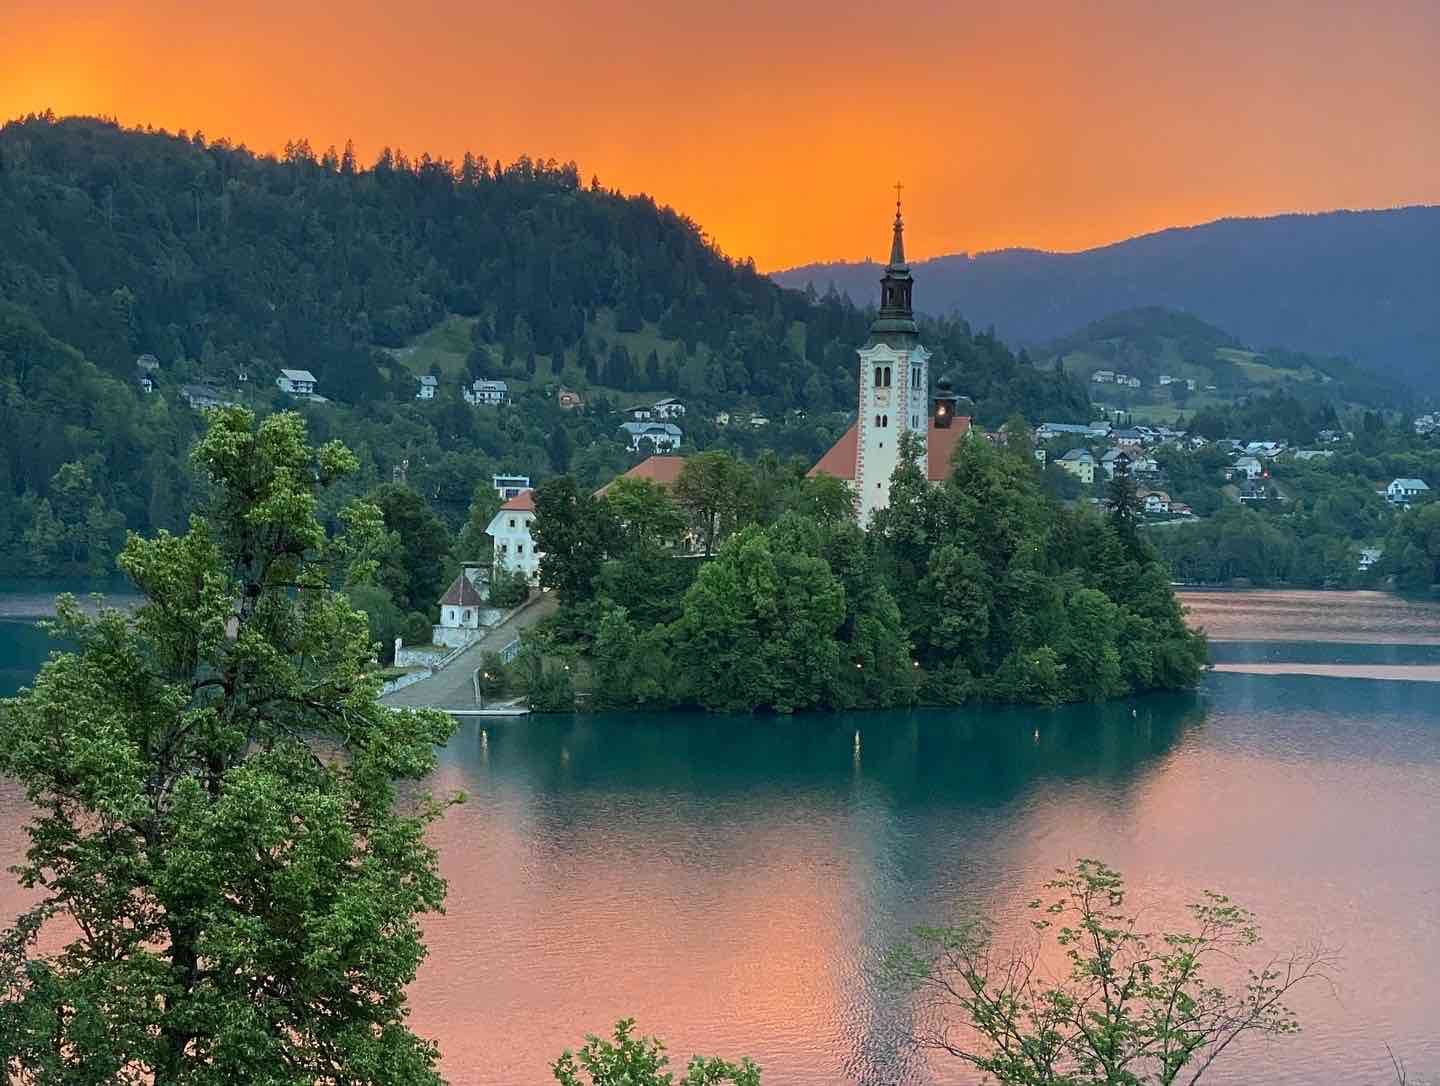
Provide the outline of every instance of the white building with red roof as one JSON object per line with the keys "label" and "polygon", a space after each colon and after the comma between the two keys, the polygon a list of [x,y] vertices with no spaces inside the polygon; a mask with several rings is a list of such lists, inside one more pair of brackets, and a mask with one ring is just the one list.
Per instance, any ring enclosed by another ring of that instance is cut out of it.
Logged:
{"label": "white building with red roof", "polygon": [[531,534],[531,526],[535,517],[534,490],[525,489],[504,502],[487,527],[487,532],[494,541],[494,567],[521,571],[531,583],[537,581],[541,556],[536,550]]}
{"label": "white building with red roof", "polygon": [[859,522],[865,526],[875,512],[888,506],[891,477],[898,465],[901,436],[909,432],[919,439],[921,469],[934,482],[948,476],[951,453],[959,439],[970,430],[970,418],[956,415],[957,399],[941,384],[933,408],[929,401],[928,351],[920,342],[912,307],[912,279],[903,251],[903,222],[897,200],[890,259],[881,281],[880,307],[866,343],[857,352],[859,359],[858,419],[810,471],[809,475],[828,474],[852,484]]}

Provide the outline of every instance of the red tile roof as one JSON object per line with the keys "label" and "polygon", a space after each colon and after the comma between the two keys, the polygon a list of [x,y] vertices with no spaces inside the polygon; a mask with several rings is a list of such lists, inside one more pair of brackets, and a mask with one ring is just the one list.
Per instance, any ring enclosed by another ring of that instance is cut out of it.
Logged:
{"label": "red tile roof", "polygon": [[[960,438],[971,431],[971,419],[957,415],[950,427],[936,427],[933,418],[929,420],[928,441],[928,478],[934,483],[949,477],[951,456]],[[858,441],[857,424],[852,425],[846,432],[824,455],[807,474],[812,477],[822,473],[853,482]]]}
{"label": "red tile roof", "polygon": [[502,504],[501,510],[535,512],[535,506],[533,492],[530,488],[520,492]]}
{"label": "red tile roof", "polygon": [[[667,489],[673,487],[687,461],[682,456],[655,455],[649,457],[626,472],[618,478],[647,479]],[[603,496],[613,484],[614,480],[595,491],[595,496]]]}

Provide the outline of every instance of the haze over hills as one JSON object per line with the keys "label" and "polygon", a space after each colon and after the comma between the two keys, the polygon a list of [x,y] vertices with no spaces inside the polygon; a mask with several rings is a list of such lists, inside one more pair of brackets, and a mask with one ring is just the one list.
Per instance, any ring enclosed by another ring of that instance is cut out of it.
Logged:
{"label": "haze over hills", "polygon": [[[1281,347],[1328,355],[1345,355],[1370,368],[1402,376],[1418,387],[1433,390],[1440,385],[1440,205],[1395,209],[1221,220],[1197,227],[1176,228],[1073,254],[1018,249],[946,256],[914,263],[917,306],[937,314],[960,313],[976,327],[993,326],[1002,339],[1028,346],[1042,345],[1117,311],[1158,305],[1191,312],[1223,328],[1253,348]],[[880,266],[869,262],[809,265],[773,274],[782,285],[826,290],[831,283],[861,304],[872,296]]]}

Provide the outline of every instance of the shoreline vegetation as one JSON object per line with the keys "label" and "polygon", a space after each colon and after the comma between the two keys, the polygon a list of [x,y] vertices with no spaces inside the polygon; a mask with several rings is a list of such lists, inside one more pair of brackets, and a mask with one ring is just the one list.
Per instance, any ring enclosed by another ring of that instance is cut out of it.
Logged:
{"label": "shoreline vegetation", "polygon": [[[645,480],[621,479],[601,497],[588,496],[564,476],[537,488],[534,539],[543,555],[540,584],[558,593],[561,611],[530,637],[514,668],[536,711],[563,711],[575,706],[578,685],[589,709],[691,709],[716,712],[835,710],[996,703],[1052,705],[1192,687],[1206,664],[1205,636],[1187,628],[1167,571],[1139,530],[1134,481],[1120,474],[1111,487],[1105,513],[1065,506],[1045,494],[1024,433],[1015,433],[1002,448],[974,439],[958,445],[949,479],[932,488],[917,466],[917,448],[904,442],[889,505],[863,530],[853,520],[848,488],[830,477],[809,478],[774,462],[750,466],[718,452],[691,457],[672,491]],[[702,543],[701,560],[676,556],[686,534]]]}

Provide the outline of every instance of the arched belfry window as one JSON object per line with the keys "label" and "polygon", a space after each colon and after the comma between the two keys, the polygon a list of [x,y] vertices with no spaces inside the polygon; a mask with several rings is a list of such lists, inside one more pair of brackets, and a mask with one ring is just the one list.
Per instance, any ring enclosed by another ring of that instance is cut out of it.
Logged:
{"label": "arched belfry window", "polygon": [[885,366],[883,371],[884,379],[884,387],[888,388],[891,387],[892,379],[892,368],[889,366]]}
{"label": "arched belfry window", "polygon": [[882,368],[877,365],[874,369],[874,387],[878,388],[882,387],[882,379],[883,375]]}

